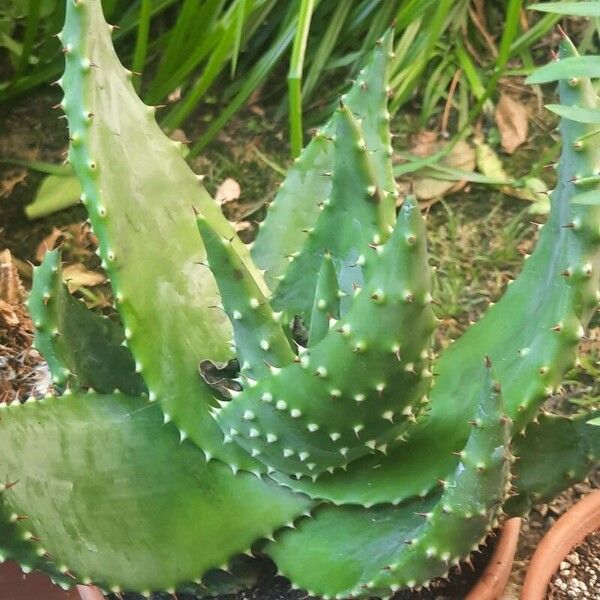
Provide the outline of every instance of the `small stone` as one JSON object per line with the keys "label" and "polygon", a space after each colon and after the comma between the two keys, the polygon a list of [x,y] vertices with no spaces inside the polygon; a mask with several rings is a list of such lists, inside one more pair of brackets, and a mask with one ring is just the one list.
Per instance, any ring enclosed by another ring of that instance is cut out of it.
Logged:
{"label": "small stone", "polygon": [[579,565],[580,563],[580,559],[579,555],[575,552],[573,552],[566,557],[566,559],[570,564],[575,565]]}
{"label": "small stone", "polygon": [[560,564],[559,569],[560,571],[564,571],[565,569],[567,572],[570,567],[570,563],[565,561],[562,561]]}

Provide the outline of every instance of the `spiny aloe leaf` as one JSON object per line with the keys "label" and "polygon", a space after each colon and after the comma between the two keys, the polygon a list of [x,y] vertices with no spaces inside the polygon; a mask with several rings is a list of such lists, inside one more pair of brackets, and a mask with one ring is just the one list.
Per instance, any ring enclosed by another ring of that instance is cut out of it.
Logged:
{"label": "spiny aloe leaf", "polygon": [[2,482],[0,486],[0,564],[6,560],[16,561],[25,574],[35,569],[42,569],[48,571],[54,581],[66,589],[72,586],[73,580],[65,573],[61,573],[56,566],[49,562],[50,556],[42,545],[29,535],[24,535],[17,523],[27,518],[25,515],[17,513],[7,507],[4,500],[4,491],[16,482]]}
{"label": "spiny aloe leaf", "polygon": [[322,341],[301,356],[298,364],[274,370],[273,374],[248,387],[219,413],[218,420],[222,428],[248,451],[256,455],[269,466],[287,473],[314,476],[325,470],[341,466],[363,455],[377,451],[384,453],[401,439],[409,421],[421,408],[431,377],[426,360],[429,341],[435,321],[431,308],[429,269],[427,263],[424,226],[417,203],[409,197],[402,207],[395,230],[385,245],[373,239],[370,259],[360,260],[369,265],[372,273],[365,288],[355,295],[350,312],[330,329]]}
{"label": "spiny aloe leaf", "polygon": [[[509,488],[510,454],[508,447],[510,423],[503,413],[501,400],[488,368],[480,378],[481,393],[479,409],[466,445],[460,454],[460,463],[453,474],[443,482],[442,492],[422,500],[410,500],[393,509],[387,506],[364,509],[353,507],[328,508],[316,512],[314,520],[298,524],[298,530],[284,530],[266,550],[276,561],[281,571],[302,587],[315,593],[342,598],[348,597],[386,596],[403,586],[421,585],[444,573],[481,543],[495,522],[495,518]],[[388,528],[391,524],[396,534],[390,538]],[[352,557],[347,561],[338,560],[341,555]],[[348,532],[357,537],[354,541],[348,540]],[[421,519],[420,524],[414,521],[415,512]],[[308,567],[308,560],[319,566]]]}
{"label": "spiny aloe leaf", "polygon": [[[297,160],[289,172],[269,210],[268,216],[262,224],[252,250],[253,257],[259,267],[266,270],[266,277],[271,289],[275,289],[288,266],[288,259],[300,251],[306,240],[308,232],[313,229],[321,213],[320,205],[330,197],[332,185],[331,175],[334,168],[333,147],[329,138],[334,134],[335,126],[332,119],[315,136]],[[395,192],[395,188],[390,159],[389,115],[387,111],[387,92],[390,56],[393,45],[393,31],[389,30],[376,46],[370,59],[350,91],[344,98],[345,105],[362,120],[364,138],[371,155],[377,186],[387,192]],[[310,272],[305,275],[308,290],[314,290],[319,264]],[[389,224],[393,223],[395,199],[391,195],[384,200],[387,209]],[[312,296],[302,306],[310,319]]]}
{"label": "spiny aloe leaf", "polygon": [[[283,278],[275,291],[271,303],[276,310],[283,310],[290,316],[299,315],[309,327],[317,279],[324,254],[330,252],[338,266],[350,260],[355,263],[360,255],[365,253],[368,243],[375,237],[383,241],[389,236],[388,229],[393,225],[395,196],[378,186],[374,163],[368,151],[361,124],[347,106],[343,105],[335,112],[332,141],[334,148],[334,166],[331,196],[322,203],[322,211],[313,229],[308,232],[304,245],[297,256],[293,256]],[[362,285],[361,269],[356,269],[357,277],[351,281],[340,281],[342,291],[351,297],[354,285]]]}
{"label": "spiny aloe leaf", "polygon": [[[508,415],[515,420],[518,432],[534,416],[540,405],[574,363],[577,344],[598,303],[598,281],[600,270],[600,209],[594,206],[576,205],[572,201],[580,191],[575,178],[594,174],[600,161],[600,146],[590,134],[595,132],[594,126],[563,119],[561,125],[564,144],[559,165],[557,189],[551,195],[551,210],[547,224],[543,227],[534,254],[528,259],[520,276],[508,288],[503,298],[488,310],[484,317],[444,352],[434,365],[436,384],[431,393],[431,412],[428,420],[412,430],[407,442],[394,449],[386,456],[366,458],[349,465],[347,470],[321,477],[315,482],[305,479],[287,482],[294,488],[319,498],[328,498],[337,502],[397,502],[430,489],[457,464],[452,453],[460,450],[468,436],[478,397],[477,374],[482,356],[491,356],[502,389]],[[580,80],[575,87],[567,81],[560,81],[561,104],[598,109],[596,94],[589,80]],[[577,51],[567,39],[561,43],[561,57],[573,56]]]}
{"label": "spiny aloe leaf", "polygon": [[279,322],[252,273],[244,264],[237,251],[234,237],[224,237],[216,232],[202,215],[197,215],[197,225],[206,249],[210,268],[217,280],[225,312],[233,324],[237,357],[240,362],[242,375],[256,379],[268,373],[268,365],[282,367],[293,362],[295,355]]}
{"label": "spiny aloe leaf", "polygon": [[590,418],[600,414],[600,410],[590,414],[584,413],[570,417],[558,416],[543,412],[536,421],[530,423],[523,434],[515,437],[514,444],[514,452],[518,459],[515,465],[517,495],[507,502],[506,511],[512,515],[527,513],[532,504],[548,502],[565,489],[585,478],[592,468],[600,462],[600,431],[588,422]]}
{"label": "spiny aloe leaf", "polygon": [[[232,235],[233,231],[180,155],[179,144],[168,139],[156,125],[153,108],[144,105],[137,97],[130,81],[130,74],[119,63],[111,43],[109,28],[103,18],[100,0],[68,2],[65,26],[60,36],[65,51],[66,69],[60,83],[65,91],[63,105],[68,118],[71,141],[69,159],[82,183],[83,199],[99,242],[101,256],[111,279],[116,302],[129,338],[128,343],[149,391],[150,400],[159,400],[167,418],[174,420],[184,436],[189,436],[210,455],[218,456],[234,468],[242,465],[257,470],[260,466],[233,446],[223,446],[221,433],[209,414],[213,391],[198,375],[198,365],[203,360],[223,361],[232,357],[228,345],[232,335],[230,323],[218,307],[219,296],[213,276],[202,264],[206,256],[195,225],[192,208],[202,213],[220,234]],[[237,241],[240,257],[246,252]]]}
{"label": "spiny aloe leaf", "polygon": [[29,531],[39,539],[59,569],[67,569],[80,581],[92,581],[107,589],[143,592],[174,589],[182,583],[200,578],[209,569],[219,567],[235,554],[247,550],[254,541],[293,519],[308,508],[308,501],[249,474],[233,475],[227,466],[216,461],[206,463],[202,452],[191,443],[180,444],[178,432],[172,425],[164,426],[160,409],[144,400],[118,394],[104,395],[91,393],[48,399],[22,405],[1,405],[2,429],[0,433],[0,481],[19,481],[3,493],[6,510],[28,517],[16,524],[22,535]]}
{"label": "spiny aloe leaf", "polygon": [[431,511],[440,497],[438,493],[423,499],[411,499],[400,506],[380,505],[368,509],[358,506],[338,506],[326,505],[317,509],[313,514],[314,519],[300,519],[296,524],[296,529],[286,529],[275,535],[276,541],[268,545],[265,550],[277,564],[279,571],[312,596],[344,599],[350,597],[344,592],[350,590],[360,582],[370,581],[382,568],[389,564],[389,558],[401,552],[407,540],[413,539],[423,524],[423,518],[419,513]]}
{"label": "spiny aloe leaf", "polygon": [[77,387],[90,387],[102,392],[111,392],[116,389],[132,395],[139,395],[147,390],[141,377],[135,373],[135,363],[128,349],[122,346],[125,334],[119,324],[88,309],[85,304],[73,298],[62,281],[62,272],[59,252],[55,250],[47,252],[41,265],[34,268],[33,286],[27,303],[36,328],[35,347],[42,353],[48,364],[55,384]]}
{"label": "spiny aloe leaf", "polygon": [[309,347],[314,346],[324,338],[329,329],[331,319],[339,320],[339,293],[336,269],[331,255],[327,251],[323,257],[321,266],[317,280],[315,296],[313,305],[309,335]]}

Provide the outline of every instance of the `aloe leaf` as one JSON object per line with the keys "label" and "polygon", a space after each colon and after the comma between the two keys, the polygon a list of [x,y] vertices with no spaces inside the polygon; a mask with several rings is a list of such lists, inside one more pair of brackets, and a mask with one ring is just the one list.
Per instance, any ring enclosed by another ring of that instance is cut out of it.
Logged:
{"label": "aloe leaf", "polygon": [[[137,97],[131,83],[131,74],[121,66],[112,46],[109,27],[104,20],[99,0],[68,2],[65,26],[59,37],[65,49],[66,69],[60,84],[66,89],[63,104],[68,119],[71,142],[69,158],[82,184],[83,199],[99,242],[100,255],[111,279],[114,295],[124,326],[130,333],[128,343],[149,391],[149,400],[159,400],[167,419],[173,419],[184,436],[189,436],[210,455],[218,456],[234,468],[240,465],[257,469],[258,465],[234,446],[223,446],[221,433],[209,414],[213,391],[199,376],[198,367],[202,360],[225,361],[232,356],[229,345],[232,335],[230,323],[217,306],[220,302],[217,286],[211,273],[201,265],[206,257],[196,228],[193,209],[203,214],[220,234],[233,235],[233,230],[182,158],[179,143],[171,141],[161,132],[154,119],[154,108],[144,105]],[[236,241],[238,255],[249,261],[246,250]]]}
{"label": "aloe leaf", "polygon": [[28,539],[33,536],[61,570],[68,571],[80,581],[97,583],[107,590],[147,592],[176,589],[181,584],[200,579],[205,572],[224,564],[235,554],[247,551],[253,542],[298,516],[310,506],[308,501],[247,473],[234,476],[228,466],[216,461],[206,462],[201,450],[189,442],[181,444],[179,434],[173,425],[164,426],[160,409],[144,400],[117,394],[74,394],[60,398],[51,397],[22,405],[1,405],[0,453],[3,457],[0,472],[0,481],[19,482],[2,493],[5,510],[28,517],[16,523],[21,535]]}
{"label": "aloe leaf", "polygon": [[[267,217],[261,224],[252,251],[252,255],[257,265],[266,271],[266,279],[271,289],[275,289],[288,266],[289,259],[301,251],[309,231],[313,229],[321,213],[320,206],[331,195],[332,183],[331,175],[334,167],[333,146],[329,140],[334,131],[333,119],[322,127],[296,161],[290,170],[271,206]],[[392,46],[392,34],[390,30],[375,48],[370,59],[344,100],[349,110],[362,120],[363,137],[370,152],[377,185],[386,192],[394,192],[395,188],[389,155],[390,149],[389,118],[387,111],[387,92],[389,63]],[[389,224],[393,223],[395,201],[392,195],[384,200]],[[320,260],[315,269],[305,276],[309,290],[314,290]],[[309,319],[313,297],[305,301],[304,309]]]}
{"label": "aloe leaf", "polygon": [[[284,531],[266,548],[282,572],[311,593],[340,597],[388,596],[403,586],[413,587],[426,584],[432,579],[443,575],[482,542],[496,522],[497,515],[509,489],[511,456],[508,449],[510,420],[505,417],[499,392],[488,367],[477,380],[480,386],[479,407],[467,443],[460,453],[460,464],[442,483],[441,490],[424,499],[409,500],[393,509],[386,505],[369,509],[348,506],[323,509],[315,513],[313,521],[300,522],[297,529]],[[308,568],[308,560],[313,560],[316,567]],[[350,558],[340,562],[340,555]],[[415,515],[421,519],[420,523],[415,522]],[[389,526],[396,535],[390,536]]]}
{"label": "aloe leaf", "polygon": [[518,459],[515,466],[517,496],[513,497],[507,502],[506,511],[512,515],[520,515],[526,513],[532,505],[550,501],[565,489],[584,479],[592,469],[600,463],[600,432],[590,423],[589,419],[600,413],[596,411],[572,416],[561,416],[544,413],[535,421],[529,424],[526,430],[514,439],[514,452]]}
{"label": "aloe leaf", "polygon": [[34,269],[33,285],[27,304],[36,328],[34,344],[47,361],[54,383],[61,386],[90,387],[101,392],[111,392],[116,389],[137,396],[147,391],[143,380],[135,371],[135,362],[128,349],[122,345],[126,337],[121,326],[110,319],[89,310],[84,303],[73,298],[63,282],[59,250],[46,252],[42,265]]}
{"label": "aloe leaf", "polygon": [[366,454],[385,453],[404,439],[403,435],[409,424],[427,405],[427,391],[433,377],[427,367],[429,341],[435,325],[429,289],[430,281],[426,250],[424,224],[415,200],[409,197],[402,207],[396,227],[386,243],[375,236],[368,250],[372,255],[360,261],[371,273],[364,288],[356,292],[350,309],[342,319],[330,323],[329,329],[321,341],[300,355],[297,362],[280,369],[272,367],[270,375],[250,384],[218,413],[218,421],[226,434],[271,468],[295,475],[316,477],[326,471],[341,467]]}
{"label": "aloe leaf", "polygon": [[[453,454],[462,448],[470,431],[469,421],[475,413],[478,390],[476,377],[482,356],[490,356],[502,387],[507,413],[515,422],[516,432],[521,431],[574,363],[578,343],[598,303],[600,266],[600,210],[597,206],[575,205],[574,200],[581,191],[576,178],[596,173],[600,158],[600,147],[596,141],[594,126],[564,119],[560,124],[564,142],[558,169],[558,186],[551,196],[551,211],[532,256],[527,261],[518,279],[511,283],[501,300],[442,354],[432,367],[437,381],[430,394],[431,408],[428,419],[413,430],[405,443],[391,450],[387,456],[369,457],[348,466],[346,471],[323,475],[314,483],[306,479],[288,482],[291,487],[316,497],[327,498],[340,502],[399,502],[416,494],[426,493],[457,464]],[[589,80],[582,79],[574,87],[567,81],[560,81],[561,104],[598,109],[597,96]],[[576,54],[574,46],[566,39],[561,44],[561,60]],[[598,188],[598,183],[590,183],[591,187]]]}
{"label": "aloe leaf", "polygon": [[256,379],[269,373],[269,365],[282,367],[294,361],[295,355],[276,315],[271,308],[252,272],[246,268],[236,251],[235,237],[223,237],[215,232],[203,215],[197,215],[197,225],[206,249],[210,268],[216,278],[222,298],[224,310],[233,324],[237,358],[241,365],[241,375]]}

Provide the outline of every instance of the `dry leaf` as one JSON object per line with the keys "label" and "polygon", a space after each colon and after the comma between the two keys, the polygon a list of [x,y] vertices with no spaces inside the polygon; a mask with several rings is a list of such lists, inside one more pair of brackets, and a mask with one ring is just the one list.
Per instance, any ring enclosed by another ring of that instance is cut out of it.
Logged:
{"label": "dry leaf", "polygon": [[216,202],[220,205],[239,199],[241,195],[241,189],[239,183],[232,178],[227,178],[218,186],[215,197]]}
{"label": "dry leaf", "polygon": [[63,268],[63,279],[67,286],[69,292],[73,293],[82,287],[89,287],[102,284],[107,281],[106,276],[100,273],[86,269],[81,263],[74,263]]}
{"label": "dry leaf", "polygon": [[[430,200],[459,191],[466,186],[466,181],[453,181],[423,176],[417,176],[412,181],[412,190],[419,200]],[[473,171],[475,167],[475,153],[471,145],[464,141],[459,141],[453,148],[451,152],[440,161],[441,165],[464,171]],[[421,157],[426,157],[439,151],[444,147],[445,143],[437,141],[437,136],[434,132],[426,131],[416,136],[411,150],[412,154]]]}
{"label": "dry leaf", "polygon": [[47,235],[39,244],[36,250],[35,255],[36,260],[41,263],[43,259],[46,252],[52,250],[58,246],[59,239],[63,237],[63,232],[61,229],[54,227],[50,234]]}
{"label": "dry leaf", "polygon": [[42,241],[37,247],[35,257],[38,262],[42,261],[46,252],[54,249],[60,246],[70,257],[78,259],[85,259],[93,254],[98,245],[97,239],[87,224],[83,223],[75,223],[59,229],[55,227]]}
{"label": "dry leaf", "polygon": [[16,186],[26,180],[27,174],[27,170],[18,169],[20,170],[11,169],[4,172],[0,180],[0,198],[6,197],[10,196]]}
{"label": "dry leaf", "polygon": [[512,97],[503,93],[500,97],[496,110],[495,116],[497,125],[501,136],[501,144],[503,148],[508,154],[512,154],[515,150],[527,140],[528,130],[528,117],[526,107]]}
{"label": "dry leaf", "polygon": [[[542,180],[532,177],[522,179],[523,187],[513,187],[509,185],[502,186],[500,189],[505,194],[516,198],[534,203],[530,209],[534,213],[546,214],[549,208],[548,187]],[[490,177],[501,179],[510,180],[509,176],[504,169],[501,159],[493,149],[487,144],[479,140],[475,140],[477,166],[480,172]]]}
{"label": "dry leaf", "polygon": [[13,327],[19,325],[20,321],[12,305],[7,302],[0,300],[0,322],[4,325],[9,327]]}
{"label": "dry leaf", "polygon": [[10,305],[17,305],[25,299],[25,292],[20,279],[10,251],[7,249],[0,252],[0,299]]}

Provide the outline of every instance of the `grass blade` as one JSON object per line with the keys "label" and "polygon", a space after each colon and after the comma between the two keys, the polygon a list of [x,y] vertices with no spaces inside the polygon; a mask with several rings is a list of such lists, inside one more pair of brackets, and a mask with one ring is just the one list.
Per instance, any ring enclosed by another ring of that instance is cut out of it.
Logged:
{"label": "grass blade", "polygon": [[31,53],[34,44],[40,18],[41,0],[29,0],[29,8],[25,28],[21,51],[21,55],[13,78],[18,79],[28,66]]}
{"label": "grass blade", "polygon": [[308,35],[310,30],[310,25],[315,4],[315,0],[301,0],[298,21],[287,79],[289,95],[290,148],[292,157],[297,157],[301,152],[303,145],[302,116],[302,75]]}
{"label": "grass blade", "polygon": [[134,87],[139,90],[141,83],[141,75],[135,75],[143,70],[147,55],[149,30],[151,15],[151,0],[142,0],[140,7],[139,18],[137,32],[136,43],[134,53],[132,70],[136,78],[134,81]]}

